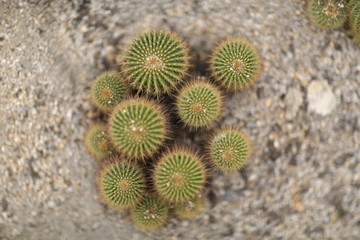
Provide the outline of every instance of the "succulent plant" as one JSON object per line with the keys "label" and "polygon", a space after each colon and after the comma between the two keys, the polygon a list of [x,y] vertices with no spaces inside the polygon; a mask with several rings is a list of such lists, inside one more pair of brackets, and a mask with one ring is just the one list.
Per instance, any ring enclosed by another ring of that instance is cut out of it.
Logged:
{"label": "succulent plant", "polygon": [[190,219],[196,216],[201,210],[203,204],[203,200],[201,197],[197,197],[193,199],[191,199],[191,200],[176,204],[175,208],[174,209],[175,213],[179,218],[186,219]]}
{"label": "succulent plant", "polygon": [[127,83],[124,80],[118,73],[114,72],[106,72],[97,77],[93,83],[91,89],[91,98],[94,104],[101,110],[105,112],[111,111],[126,95],[128,91]]}
{"label": "succulent plant", "polygon": [[250,85],[259,77],[261,65],[260,60],[260,56],[257,50],[251,43],[244,39],[231,39],[221,43],[214,51],[210,61],[210,68],[213,78],[223,87],[229,90],[239,90]]}
{"label": "succulent plant", "polygon": [[222,104],[222,100],[221,91],[217,87],[210,83],[206,81],[202,80],[193,80],[183,88],[182,88],[177,97],[176,107],[178,114],[183,122],[188,126],[196,128],[200,127],[207,126],[214,121],[219,117]]}
{"label": "succulent plant", "polygon": [[349,5],[349,20],[351,29],[355,42],[359,44],[360,47],[360,1],[358,0],[350,0]]}
{"label": "succulent plant", "polygon": [[218,169],[224,171],[233,171],[241,169],[247,162],[251,152],[250,144],[245,134],[238,130],[234,128],[225,128],[217,131],[212,137],[207,144],[208,153],[211,161],[214,166]]}
{"label": "succulent plant", "polygon": [[[260,76],[261,66],[261,58],[256,48],[245,39],[230,39],[221,43],[214,51],[210,61],[211,76],[215,83],[204,77],[191,78],[189,82],[184,84],[184,78],[188,78],[189,58],[189,50],[178,36],[170,32],[159,30],[150,31],[139,34],[127,48],[121,61],[123,73],[106,72],[95,79],[91,87],[92,101],[106,115],[107,125],[102,123],[90,127],[85,136],[85,143],[90,153],[103,162],[97,173],[97,184],[100,196],[103,202],[116,209],[128,209],[135,224],[144,229],[149,230],[159,227],[166,223],[171,207],[179,218],[188,219],[195,217],[201,210],[204,200],[200,195],[206,183],[208,164],[203,163],[202,156],[187,147],[176,147],[176,140],[181,139],[182,133],[170,142],[169,134],[171,126],[178,118],[186,126],[185,130],[217,126],[223,105],[222,89],[239,90],[250,85]],[[249,142],[242,132],[234,128],[225,128],[215,132],[206,145],[205,155],[209,156],[209,167],[215,167],[223,171],[234,171],[242,168],[247,161],[251,151]],[[165,106],[159,100],[168,104],[170,114],[164,110]],[[175,146],[164,152],[171,143]],[[133,92],[136,97],[127,97]],[[171,115],[176,111],[178,117]],[[357,20],[354,12],[352,19]],[[177,93],[176,97],[168,95]],[[358,30],[354,24],[353,29]]]}
{"label": "succulent plant", "polygon": [[318,27],[324,29],[335,29],[343,26],[347,18],[346,1],[344,0],[309,0],[307,7],[307,11],[311,22]]}
{"label": "succulent plant", "polygon": [[89,152],[89,153],[93,155],[96,159],[101,160],[107,157],[111,154],[112,150],[112,148],[109,139],[107,135],[107,126],[104,124],[100,123],[90,126],[85,135],[85,145]]}
{"label": "succulent plant", "polygon": [[168,207],[163,201],[156,197],[151,195],[146,195],[131,211],[131,215],[134,222],[141,228],[151,230],[161,226],[165,223],[168,217]]}
{"label": "succulent plant", "polygon": [[356,9],[353,9],[353,7],[359,4],[360,4],[360,1],[358,0],[347,0],[348,4],[348,6],[351,12],[352,11]]}
{"label": "succulent plant", "polygon": [[130,99],[123,101],[115,108],[110,117],[109,126],[109,134],[114,146],[120,153],[124,154],[127,158],[144,160],[147,157],[153,156],[160,148],[163,145],[168,133],[168,117],[162,109],[161,105],[155,101],[146,99],[146,98],[137,97],[137,98]]}
{"label": "succulent plant", "polygon": [[136,203],[140,201],[145,190],[145,179],[143,174],[140,168],[136,164],[128,162],[123,159],[116,159],[116,161],[109,163],[101,169],[99,170],[98,175],[97,182],[101,198],[102,198],[104,202],[111,206],[115,208],[126,208],[133,207]]}
{"label": "succulent plant", "polygon": [[178,84],[182,82],[182,78],[187,74],[187,70],[189,66],[189,57],[188,50],[185,46],[184,42],[176,35],[170,32],[159,30],[152,30],[141,34],[136,37],[126,51],[123,62],[123,68],[128,77],[131,86],[139,90],[148,94],[157,95],[170,92],[177,87]]}
{"label": "succulent plant", "polygon": [[195,197],[202,189],[206,180],[206,171],[204,165],[196,154],[189,150],[182,148],[177,148],[171,151],[166,154],[156,163],[153,175],[153,179],[156,190],[162,198],[170,202],[175,202],[175,203],[187,201]]}

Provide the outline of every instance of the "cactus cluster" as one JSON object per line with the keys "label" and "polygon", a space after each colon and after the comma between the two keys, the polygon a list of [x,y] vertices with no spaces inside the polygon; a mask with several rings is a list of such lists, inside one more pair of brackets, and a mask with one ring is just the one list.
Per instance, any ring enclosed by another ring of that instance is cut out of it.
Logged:
{"label": "cactus cluster", "polygon": [[[222,110],[224,92],[243,89],[253,83],[259,76],[261,68],[259,55],[255,47],[243,39],[231,39],[219,44],[212,53],[209,69],[209,77],[192,76],[189,72],[189,59],[190,53],[184,41],[176,34],[160,30],[153,30],[138,34],[124,52],[121,63],[122,71],[104,73],[94,80],[91,89],[92,103],[105,114],[101,117],[108,123],[97,123],[89,127],[85,137],[85,144],[90,153],[98,159],[100,164],[97,175],[97,183],[100,196],[104,203],[116,209],[128,209],[135,224],[144,229],[153,229],[165,224],[171,210],[180,218],[193,218],[201,211],[204,200],[202,198],[211,168],[223,171],[236,171],[242,168],[250,155],[250,145],[244,133],[234,127],[217,128]],[[180,123],[185,131],[197,134],[200,130],[210,136],[202,145],[189,147],[177,141],[175,129]]]}
{"label": "cactus cluster", "polygon": [[311,22],[316,26],[322,29],[336,29],[348,24],[345,23],[348,22],[351,30],[351,35],[353,36],[353,40],[360,46],[360,0],[308,0],[307,7],[307,13]]}

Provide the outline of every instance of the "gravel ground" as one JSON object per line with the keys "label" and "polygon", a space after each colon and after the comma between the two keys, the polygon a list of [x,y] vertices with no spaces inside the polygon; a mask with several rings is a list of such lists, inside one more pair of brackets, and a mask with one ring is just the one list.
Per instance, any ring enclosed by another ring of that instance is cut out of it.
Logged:
{"label": "gravel ground", "polygon": [[[159,0],[137,1],[0,1],[0,128],[1,145],[0,164],[0,239],[88,239],[344,239],[358,239],[360,232],[360,48],[353,43],[345,30],[322,31],[309,24],[304,12],[305,1],[261,0],[242,1],[216,0],[163,1]],[[83,145],[84,131],[98,114],[89,101],[89,85],[95,76],[107,69],[116,69],[117,56],[135,33],[151,27],[157,27],[178,32],[188,41],[197,64],[194,74],[208,75],[206,61],[211,50],[219,40],[234,36],[247,36],[259,49],[264,61],[264,74],[254,86],[242,92],[228,95],[222,125],[240,124],[253,141],[255,153],[245,170],[241,173],[230,175],[215,173],[206,195],[206,204],[203,212],[193,221],[170,220],[166,226],[152,232],[145,232],[134,227],[125,214],[116,212],[103,206],[97,198],[94,178],[96,163],[86,152]]]}

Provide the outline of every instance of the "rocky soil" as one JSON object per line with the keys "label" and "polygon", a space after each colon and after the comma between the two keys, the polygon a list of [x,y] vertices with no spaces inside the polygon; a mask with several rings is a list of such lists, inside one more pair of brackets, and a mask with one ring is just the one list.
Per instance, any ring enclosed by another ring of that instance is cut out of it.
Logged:
{"label": "rocky soil", "polygon": [[[37,239],[172,239],[314,239],[354,240],[360,237],[360,49],[353,43],[346,30],[322,31],[309,24],[304,11],[305,2],[300,0],[287,1],[279,0],[190,0],[72,1],[0,0],[0,240]],[[84,131],[99,114],[89,101],[89,87],[92,79],[104,70],[117,69],[117,56],[136,33],[154,27],[176,31],[188,41],[197,64],[193,74],[208,76],[208,55],[219,40],[235,36],[247,37],[258,48],[263,58],[264,71],[261,78],[250,89],[226,96],[227,103],[221,125],[239,124],[253,141],[254,155],[244,171],[230,175],[215,173],[209,188],[205,193],[206,203],[203,212],[192,221],[170,220],[166,226],[151,232],[142,231],[133,226],[126,215],[107,208],[98,201],[94,177],[97,164],[85,151],[83,143]]]}

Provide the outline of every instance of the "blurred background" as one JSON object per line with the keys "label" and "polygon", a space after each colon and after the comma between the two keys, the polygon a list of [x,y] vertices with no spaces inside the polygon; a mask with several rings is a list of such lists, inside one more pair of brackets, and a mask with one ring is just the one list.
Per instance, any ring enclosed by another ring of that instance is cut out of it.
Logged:
{"label": "blurred background", "polygon": [[[360,49],[350,38],[344,29],[328,31],[320,30],[310,24],[305,12],[305,0],[259,0],[194,0],[62,1],[1,1],[0,6],[0,240],[25,239],[208,239],[360,239]],[[101,204],[97,196],[94,177],[97,164],[84,149],[83,139],[85,130],[99,114],[90,103],[89,87],[93,79],[104,70],[118,69],[117,59],[123,48],[136,33],[154,27],[178,32],[189,44],[196,64],[193,74],[208,76],[208,56],[218,42],[229,37],[246,37],[258,48],[263,58],[263,76],[249,89],[226,96],[226,105],[221,122],[222,126],[237,124],[248,134],[254,146],[254,154],[246,168],[241,172],[229,175],[216,172],[205,194],[206,202],[202,213],[193,220],[179,220],[172,218],[165,227],[149,232],[139,230],[129,221],[127,214],[114,211]]]}

